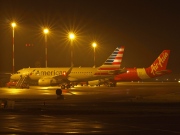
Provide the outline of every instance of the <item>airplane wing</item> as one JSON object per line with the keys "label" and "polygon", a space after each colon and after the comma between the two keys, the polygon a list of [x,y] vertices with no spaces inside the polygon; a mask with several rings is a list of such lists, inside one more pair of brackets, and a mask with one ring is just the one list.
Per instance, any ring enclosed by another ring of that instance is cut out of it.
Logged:
{"label": "airplane wing", "polygon": [[61,75],[54,76],[53,78],[58,79],[67,79],[73,68],[73,66],[66,72],[65,72]]}
{"label": "airplane wing", "polygon": [[[39,85],[42,86],[50,85],[55,84],[62,84],[63,88],[65,88],[65,84],[69,84],[69,82],[70,82],[68,78],[70,73],[71,73],[71,72],[73,68],[72,66],[68,71],[63,73],[64,74],[53,76],[46,76],[42,78],[39,79],[38,82]],[[71,86],[66,86],[69,87]]]}

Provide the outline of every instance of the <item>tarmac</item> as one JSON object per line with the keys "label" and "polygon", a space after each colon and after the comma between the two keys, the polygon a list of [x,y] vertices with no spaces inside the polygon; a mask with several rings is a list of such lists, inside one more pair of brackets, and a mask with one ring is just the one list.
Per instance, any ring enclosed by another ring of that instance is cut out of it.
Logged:
{"label": "tarmac", "polygon": [[[0,134],[74,134],[141,134],[152,135],[156,134],[160,135],[171,134],[180,134],[180,83],[164,83],[160,82],[152,83],[147,82],[143,83],[128,82],[121,82],[115,87],[107,87],[103,86],[97,87],[82,86],[84,87],[77,86],[68,90],[63,90],[63,95],[58,97],[55,93],[57,87],[39,87],[33,86],[28,89],[5,88],[5,87],[0,88],[0,101],[1,105],[0,112],[1,117],[0,118]],[[5,101],[7,102],[5,108],[4,105]]]}

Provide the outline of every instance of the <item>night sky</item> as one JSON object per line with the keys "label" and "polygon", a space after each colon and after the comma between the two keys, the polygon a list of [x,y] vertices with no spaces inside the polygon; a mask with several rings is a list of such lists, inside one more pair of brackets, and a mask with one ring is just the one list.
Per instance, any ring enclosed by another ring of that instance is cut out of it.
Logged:
{"label": "night sky", "polygon": [[[15,71],[27,67],[45,66],[45,37],[43,33],[43,28],[48,27],[50,31],[47,36],[48,52],[48,67],[69,67],[71,63],[70,52],[70,48],[71,44],[68,38],[68,32],[72,31],[76,34],[76,38],[73,42],[74,65],[85,67],[93,66],[93,49],[91,45],[93,41],[97,41],[96,56],[96,65],[99,66],[104,62],[117,46],[125,46],[125,50],[121,68],[122,67],[148,67],[164,49],[170,49],[171,51],[168,67],[170,69],[175,73],[180,73],[180,7],[180,0],[0,0],[0,72],[4,71],[11,72],[12,70],[12,31],[11,22],[14,21],[18,24],[15,30]],[[32,46],[25,46],[29,44]]]}

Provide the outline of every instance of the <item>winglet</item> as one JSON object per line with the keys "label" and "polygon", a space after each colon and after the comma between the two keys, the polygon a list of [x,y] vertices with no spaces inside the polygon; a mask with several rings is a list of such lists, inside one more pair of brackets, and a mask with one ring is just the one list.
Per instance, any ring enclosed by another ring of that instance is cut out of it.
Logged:
{"label": "winglet", "polygon": [[73,64],[67,72],[66,71],[66,76],[68,76],[71,72],[73,68]]}

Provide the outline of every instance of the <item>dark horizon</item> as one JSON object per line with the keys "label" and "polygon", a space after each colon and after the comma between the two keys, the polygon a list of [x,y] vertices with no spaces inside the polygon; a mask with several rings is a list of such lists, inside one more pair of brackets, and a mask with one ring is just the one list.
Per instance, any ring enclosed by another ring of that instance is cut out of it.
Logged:
{"label": "dark horizon", "polygon": [[[41,68],[45,66],[45,59],[44,36],[42,32],[44,27],[48,27],[50,31],[48,35],[48,67],[69,67],[71,63],[70,58],[70,42],[67,38],[68,31],[74,31],[77,37],[73,43],[74,65],[77,66],[88,67],[94,65],[93,60],[93,49],[91,45],[93,41],[97,41],[96,56],[96,66],[100,66],[114,50],[118,46],[125,46],[125,50],[121,68],[122,67],[149,67],[163,50],[167,49],[171,50],[169,62],[167,68],[172,70],[172,73],[179,73],[180,63],[179,65],[180,52],[179,54],[180,20],[179,1],[175,0],[170,1],[168,0],[156,0],[149,1],[139,0],[135,1],[131,0],[108,1],[96,0],[67,0],[52,0],[37,0],[39,1],[32,0],[28,1],[18,0],[0,0],[0,38],[0,49],[1,53],[0,60],[0,71],[12,71],[12,30],[10,23],[14,20],[17,24],[15,31],[15,71],[27,67],[35,67],[35,66],[39,60]],[[26,44],[30,44],[32,46],[26,46]]]}

